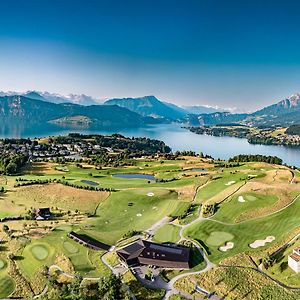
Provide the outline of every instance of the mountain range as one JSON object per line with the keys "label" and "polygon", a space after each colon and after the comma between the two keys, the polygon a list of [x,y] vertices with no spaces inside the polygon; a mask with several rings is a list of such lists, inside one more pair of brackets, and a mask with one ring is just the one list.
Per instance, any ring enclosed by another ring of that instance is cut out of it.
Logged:
{"label": "mountain range", "polygon": [[218,109],[207,106],[187,106],[181,107],[174,104],[158,100],[155,96],[147,96],[135,98],[118,98],[110,99],[104,102],[100,100],[84,94],[70,94],[66,96],[54,93],[34,91],[28,91],[24,93],[12,92],[0,92],[0,96],[12,96],[17,95],[36,100],[45,101],[57,104],[68,103],[78,104],[84,106],[105,104],[103,105],[117,105],[128,109],[145,117],[151,117],[164,119],[170,121],[179,120],[190,114],[195,114],[212,113],[226,110],[222,109]]}
{"label": "mountain range", "polygon": [[84,94],[70,94],[66,96],[54,93],[45,92],[33,91],[28,91],[24,93],[20,93],[11,91],[9,92],[0,92],[0,96],[14,96],[16,95],[23,96],[28,98],[37,100],[50,102],[58,104],[65,103],[71,103],[78,104],[86,106],[91,105],[97,105],[102,104],[102,101],[100,100]]}
{"label": "mountain range", "polygon": [[1,120],[9,122],[15,121],[22,122],[38,123],[49,122],[57,124],[70,126],[79,125],[88,127],[92,126],[113,127],[137,127],[155,123],[174,122],[179,122],[195,126],[204,125],[210,125],[238,123],[254,126],[266,127],[271,126],[289,126],[293,124],[300,124],[300,94],[294,94],[272,105],[263,108],[252,113],[232,113],[205,106],[189,106],[181,107],[174,104],[159,100],[154,96],[147,96],[136,98],[116,98],[108,100],[102,103],[98,100],[86,95],[73,95],[63,96],[46,92],[27,91],[26,93],[0,92],[0,116]]}
{"label": "mountain range", "polygon": [[58,124],[90,126],[115,127],[134,127],[143,126],[154,121],[150,118],[144,117],[125,108],[120,107],[116,105],[109,106],[103,105],[94,105],[86,106],[70,103],[62,103],[58,104],[49,102],[42,100],[29,98],[24,96],[16,95],[12,96],[6,96],[0,97],[0,118],[3,123],[16,122],[35,124],[41,124],[47,122]]}

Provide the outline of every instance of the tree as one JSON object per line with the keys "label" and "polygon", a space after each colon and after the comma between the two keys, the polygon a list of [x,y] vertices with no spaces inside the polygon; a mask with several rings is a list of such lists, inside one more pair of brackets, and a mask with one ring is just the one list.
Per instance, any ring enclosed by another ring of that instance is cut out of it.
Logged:
{"label": "tree", "polygon": [[81,300],[81,285],[83,278],[81,275],[77,274],[76,274],[72,283],[68,285],[68,289],[70,298],[72,300]]}
{"label": "tree", "polygon": [[13,162],[11,162],[6,166],[5,173],[8,174],[16,174],[18,169],[17,164]]}
{"label": "tree", "polygon": [[99,294],[99,299],[108,300],[117,300],[130,299],[130,297],[127,290],[125,290],[120,278],[115,276],[114,274],[111,274],[107,277],[103,277],[105,278],[100,279],[99,284],[99,290],[98,288]]}
{"label": "tree", "polygon": [[274,262],[274,259],[271,257],[269,253],[267,253],[267,255],[263,258],[262,262],[264,267],[266,268],[264,269],[268,269],[270,266],[271,268]]}

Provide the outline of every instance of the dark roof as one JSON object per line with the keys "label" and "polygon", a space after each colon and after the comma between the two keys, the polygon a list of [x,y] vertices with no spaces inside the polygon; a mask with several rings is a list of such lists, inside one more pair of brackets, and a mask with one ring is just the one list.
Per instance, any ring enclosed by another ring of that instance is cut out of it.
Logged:
{"label": "dark roof", "polygon": [[49,214],[50,212],[50,208],[38,208],[37,211],[39,214]]}
{"label": "dark roof", "polygon": [[170,263],[170,267],[176,267],[176,263],[177,264],[181,266],[186,263],[188,264],[190,256],[190,249],[188,248],[176,246],[170,246],[162,244],[159,244],[143,240],[140,240],[136,242],[117,251],[119,257],[126,261],[137,259],[140,264],[162,265],[166,266]]}
{"label": "dark roof", "polygon": [[84,234],[79,234],[75,232],[71,231],[69,234],[70,237],[73,237],[92,247],[108,251],[109,250],[111,246],[103,243],[88,236]]}
{"label": "dark roof", "polygon": [[36,215],[44,218],[47,218],[51,216],[50,208],[37,208],[36,211]]}

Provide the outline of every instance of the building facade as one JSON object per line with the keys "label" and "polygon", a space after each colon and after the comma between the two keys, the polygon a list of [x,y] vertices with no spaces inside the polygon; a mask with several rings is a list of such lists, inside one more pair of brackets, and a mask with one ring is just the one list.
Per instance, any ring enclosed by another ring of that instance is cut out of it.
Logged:
{"label": "building facade", "polygon": [[292,254],[288,256],[288,264],[291,269],[297,273],[300,272],[300,247],[298,247],[294,249]]}

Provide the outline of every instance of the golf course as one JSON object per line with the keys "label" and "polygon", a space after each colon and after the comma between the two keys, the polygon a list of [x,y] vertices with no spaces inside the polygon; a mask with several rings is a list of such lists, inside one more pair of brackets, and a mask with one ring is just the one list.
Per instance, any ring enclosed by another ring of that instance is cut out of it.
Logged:
{"label": "golf course", "polygon": [[[240,255],[247,255],[258,266],[267,253],[272,254],[300,232],[299,219],[296,212],[300,210],[300,178],[299,171],[283,166],[264,163],[250,162],[229,166],[203,158],[186,156],[171,160],[154,158],[136,159],[131,166],[97,168],[89,163],[79,166],[71,162],[62,164],[51,162],[36,162],[17,176],[2,175],[1,181],[4,191],[0,196],[0,217],[8,219],[3,221],[1,234],[0,279],[0,297],[27,295],[31,296],[41,294],[47,285],[47,270],[54,272],[62,282],[68,282],[77,274],[89,279],[106,277],[119,262],[117,257],[111,255],[107,260],[113,262],[109,268],[100,257],[106,252],[88,248],[67,236],[72,231],[110,246],[121,247],[141,236],[159,243],[176,244],[188,241],[201,249],[209,262],[205,261],[195,246],[192,252],[193,265],[191,271],[195,275],[189,275],[189,271],[169,271],[164,275],[167,281],[181,277],[176,285],[179,291],[186,292],[191,288],[186,284],[186,278],[197,280],[197,276],[212,265],[217,266],[229,261],[233,266],[240,264],[239,259]],[[264,272],[288,285],[297,285],[294,277],[284,268],[280,268],[275,261],[271,268]],[[33,208],[49,207],[55,217],[48,220],[39,221],[28,218]],[[286,247],[282,259],[286,260],[289,253]],[[222,297],[222,290],[215,289],[216,293]],[[9,219],[19,215],[19,220]]]}

